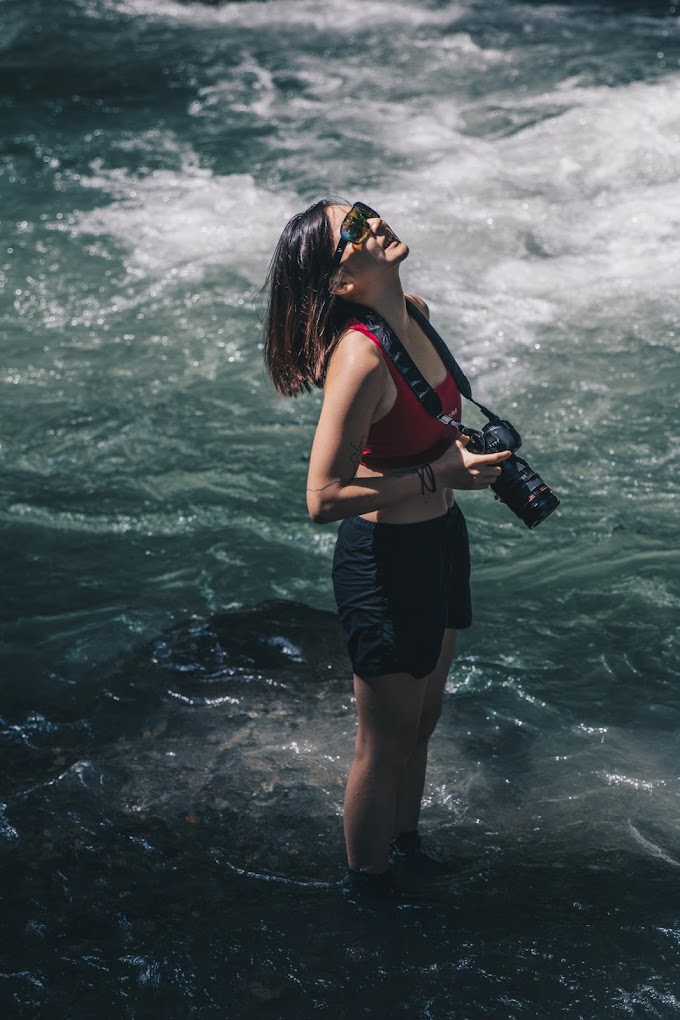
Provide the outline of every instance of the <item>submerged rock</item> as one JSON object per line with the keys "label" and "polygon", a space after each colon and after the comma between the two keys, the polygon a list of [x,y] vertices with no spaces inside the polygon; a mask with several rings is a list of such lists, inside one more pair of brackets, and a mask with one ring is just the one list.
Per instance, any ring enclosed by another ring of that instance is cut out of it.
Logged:
{"label": "submerged rock", "polygon": [[292,679],[325,680],[341,676],[346,683],[351,671],[339,623],[335,613],[281,600],[265,602],[255,607],[216,614],[205,621],[192,621],[173,627],[140,651],[133,659],[122,666],[119,673],[131,673],[141,667],[148,676],[149,670],[159,679],[163,673],[175,681],[179,673],[201,680],[232,677],[257,671],[266,672],[270,679]]}

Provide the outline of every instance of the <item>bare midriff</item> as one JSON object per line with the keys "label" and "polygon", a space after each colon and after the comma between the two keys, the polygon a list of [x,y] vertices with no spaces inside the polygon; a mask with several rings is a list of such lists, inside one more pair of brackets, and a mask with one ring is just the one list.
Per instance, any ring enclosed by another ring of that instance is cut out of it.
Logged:
{"label": "bare midriff", "polygon": [[[450,488],[441,488],[433,492],[417,493],[392,506],[359,515],[366,520],[376,523],[405,524],[417,523],[443,516],[455,501],[454,490]],[[355,479],[397,476],[402,476],[412,470],[403,468],[387,469],[369,468],[361,464]]]}

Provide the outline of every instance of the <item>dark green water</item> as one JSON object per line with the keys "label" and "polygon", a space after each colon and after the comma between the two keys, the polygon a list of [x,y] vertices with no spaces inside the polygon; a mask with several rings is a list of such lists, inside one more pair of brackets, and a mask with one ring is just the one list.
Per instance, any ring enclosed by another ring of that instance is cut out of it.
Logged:
{"label": "dark green water", "polygon": [[[3,574],[0,1001],[7,1017],[218,1018],[407,1017],[419,1020],[675,1018],[680,940],[679,562],[677,517],[680,227],[680,19],[672,3],[314,3],[304,0],[209,4],[153,0],[7,0],[0,4],[0,228]],[[341,800],[355,730],[347,664],[337,633],[328,576],[335,529],[314,527],[303,506],[306,462],[320,397],[287,402],[275,396],[261,366],[258,296],[276,238],[289,215],[328,192],[365,200],[382,211],[411,248],[404,282],[423,296],[481,398],[513,419],[525,437],[525,455],[563,499],[560,510],[532,533],[486,494],[462,494],[474,550],[476,626],[463,639],[433,751],[422,828],[453,873],[428,889],[429,910],[387,918],[356,913],[334,887],[342,873]]]}

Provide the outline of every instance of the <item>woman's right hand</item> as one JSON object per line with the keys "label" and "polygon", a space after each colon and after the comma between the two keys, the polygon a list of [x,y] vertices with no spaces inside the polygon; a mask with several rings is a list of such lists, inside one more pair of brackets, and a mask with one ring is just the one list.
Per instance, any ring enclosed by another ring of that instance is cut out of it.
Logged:
{"label": "woman's right hand", "polygon": [[512,455],[510,450],[491,454],[476,454],[466,450],[471,438],[461,434],[444,454],[432,464],[439,485],[461,490],[474,490],[486,488],[494,482],[501,473],[500,463]]}

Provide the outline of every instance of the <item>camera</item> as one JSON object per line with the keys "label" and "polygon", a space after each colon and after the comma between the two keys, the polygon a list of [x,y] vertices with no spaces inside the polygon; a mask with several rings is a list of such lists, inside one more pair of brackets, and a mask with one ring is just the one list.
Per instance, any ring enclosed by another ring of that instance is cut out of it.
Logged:
{"label": "camera", "polygon": [[485,425],[481,430],[463,430],[471,438],[467,449],[478,454],[487,454],[510,450],[513,454],[500,464],[501,473],[491,487],[496,494],[528,528],[534,528],[546,518],[560,503],[559,499],[525,460],[514,454],[522,445],[521,436],[509,421],[497,418]]}

